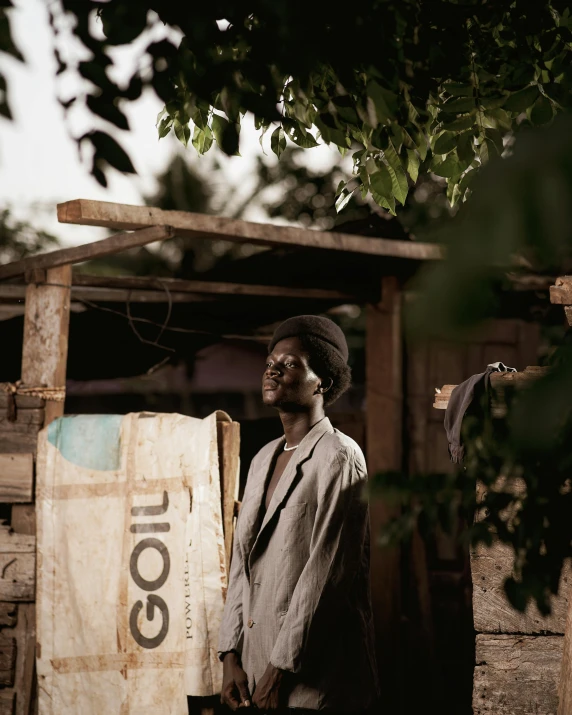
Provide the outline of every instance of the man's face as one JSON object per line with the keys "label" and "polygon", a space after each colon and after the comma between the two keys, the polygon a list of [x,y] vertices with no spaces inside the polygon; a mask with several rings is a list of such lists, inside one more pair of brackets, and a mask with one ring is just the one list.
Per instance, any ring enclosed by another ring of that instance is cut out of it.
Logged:
{"label": "man's face", "polygon": [[296,411],[308,409],[314,405],[321,397],[318,391],[322,381],[309,366],[309,356],[303,349],[299,339],[295,337],[284,339],[278,342],[268,357],[262,381],[263,404],[288,411]]}

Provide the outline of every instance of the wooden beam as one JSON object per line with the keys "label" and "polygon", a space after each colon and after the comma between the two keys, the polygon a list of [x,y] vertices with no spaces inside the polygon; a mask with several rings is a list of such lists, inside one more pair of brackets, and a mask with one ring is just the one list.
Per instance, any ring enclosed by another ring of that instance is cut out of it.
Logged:
{"label": "wooden beam", "polygon": [[139,247],[157,241],[166,240],[174,235],[170,227],[161,225],[154,225],[147,228],[129,233],[120,233],[98,241],[34,256],[0,266],[0,280],[16,277],[31,272],[84,262],[91,259],[107,256],[132,248]]}
{"label": "wooden beam", "polygon": [[[190,281],[171,279],[159,279],[152,277],[122,277],[92,276],[78,274],[73,277],[72,290],[71,294],[72,300],[85,300],[97,302],[143,302],[147,303],[160,302],[209,302],[220,296],[272,297],[286,299],[313,300],[352,303],[362,303],[375,298],[372,294],[364,292],[358,295],[336,290],[297,288],[202,281]],[[25,299],[26,286],[22,284],[0,283],[0,301],[21,301]]]}
{"label": "wooden beam", "polygon": [[[73,287],[84,286],[136,290],[150,290],[161,291],[165,297],[165,287],[171,292],[190,293],[212,295],[247,296],[275,297],[280,298],[295,298],[311,300],[325,300],[353,302],[361,302],[368,297],[365,291],[359,295],[337,290],[309,288],[296,288],[272,285],[257,285],[223,282],[172,279],[166,278],[128,276],[124,277],[87,275],[82,273],[73,273]],[[72,290],[72,297],[76,293]]]}
{"label": "wooden beam", "polygon": [[109,227],[113,229],[129,230],[158,225],[172,226],[177,236],[251,243],[270,246],[317,248],[415,260],[435,260],[443,257],[443,249],[438,245],[418,242],[365,237],[335,232],[325,232],[266,224],[260,224],[233,219],[181,211],[167,211],[157,208],[79,199],[57,205],[58,220],[63,223]]}
{"label": "wooden beam", "polygon": [[0,454],[0,502],[5,503],[29,503],[33,501],[33,485],[34,465],[33,454],[29,453],[17,454],[19,453],[11,454]]}
{"label": "wooden beam", "polygon": [[[27,289],[21,376],[24,384],[30,386],[59,387],[65,386],[69,325],[71,273],[71,265],[67,265],[47,270],[45,285],[29,284]],[[56,417],[63,415],[64,402],[46,401],[44,424],[48,424]]]}
{"label": "wooden beam", "polygon": [[[372,294],[364,292],[358,295],[335,290],[256,285],[202,281],[190,281],[171,279],[159,279],[152,277],[122,277],[92,276],[78,274],[73,277],[71,300],[85,300],[97,302],[143,302],[147,303],[160,302],[204,302],[213,300],[218,296],[272,297],[286,299],[312,300],[353,303],[362,303],[375,298]],[[26,285],[7,283],[0,285],[0,301],[21,301],[25,299]]]}
{"label": "wooden beam", "polygon": [[[402,293],[396,277],[384,277],[382,284],[382,302],[368,307],[366,318],[366,438],[368,471],[371,479],[377,472],[402,470],[402,407],[403,399],[401,314],[402,310]],[[400,550],[398,546],[381,547],[377,542],[380,530],[399,511],[378,499],[370,501],[371,537],[371,585],[376,641],[377,660],[382,688],[382,700],[389,711],[399,711],[401,661],[401,581]]]}

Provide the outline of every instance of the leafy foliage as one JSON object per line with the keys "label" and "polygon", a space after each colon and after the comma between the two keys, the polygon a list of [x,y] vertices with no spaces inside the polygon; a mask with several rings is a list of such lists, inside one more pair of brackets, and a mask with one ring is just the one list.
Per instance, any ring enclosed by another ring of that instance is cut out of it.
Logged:
{"label": "leafy foliage", "polygon": [[[572,329],[568,330],[550,359],[551,371],[522,393],[506,394],[507,414],[503,420],[492,419],[487,408],[465,420],[466,468],[453,475],[378,475],[377,488],[403,505],[403,512],[384,535],[387,540],[405,537],[417,526],[427,531],[440,522],[445,528],[460,507],[471,521],[477,479],[484,487],[480,507],[483,518],[468,531],[473,543],[490,543],[494,536],[512,547],[515,557],[515,575],[504,584],[513,606],[523,609],[532,597],[542,612],[548,612],[548,594],[557,592],[563,561],[572,557],[572,536],[570,516],[570,488],[572,429]],[[423,298],[414,303],[408,314],[409,330],[418,337],[445,337],[457,339],[481,322],[498,314],[498,293],[509,271],[519,271],[519,263],[527,269],[563,274],[572,267],[572,117],[562,117],[549,129],[530,131],[516,146],[513,157],[489,164],[475,182],[473,196],[439,233],[446,240],[447,260],[428,268],[415,282],[415,292]]]}
{"label": "leafy foliage", "polygon": [[[378,204],[394,213],[396,204],[404,204],[410,186],[429,171],[446,179],[450,204],[465,198],[479,166],[503,153],[519,126],[549,124],[555,114],[572,106],[571,20],[568,5],[562,0],[532,3],[527,0],[472,1],[439,0],[435,2],[374,0],[335,11],[331,3],[320,0],[304,5],[261,1],[256,3],[216,1],[192,6],[172,0],[156,3],[133,0],[88,1],[62,0],[52,5],[52,26],[58,31],[60,14],[67,13],[75,18],[74,32],[91,56],[79,62],[76,70],[93,85],[85,100],[92,113],[121,129],[129,127],[121,105],[138,98],[147,85],[166,103],[157,121],[160,138],[172,131],[186,147],[190,141],[200,154],[216,143],[229,155],[238,153],[240,125],[246,112],[252,112],[262,140],[271,127],[270,148],[280,157],[288,141],[307,150],[321,141],[337,146],[342,154],[353,151],[354,183],[340,186],[338,208],[342,209],[352,189],[373,197]],[[127,173],[133,168],[116,144],[93,131],[79,140],[91,142],[94,150],[93,173],[104,184],[107,164]],[[123,87],[111,79],[114,48],[137,40],[144,46],[141,62]],[[150,31],[162,23],[166,29],[162,39]],[[70,70],[57,52],[60,71]]]}

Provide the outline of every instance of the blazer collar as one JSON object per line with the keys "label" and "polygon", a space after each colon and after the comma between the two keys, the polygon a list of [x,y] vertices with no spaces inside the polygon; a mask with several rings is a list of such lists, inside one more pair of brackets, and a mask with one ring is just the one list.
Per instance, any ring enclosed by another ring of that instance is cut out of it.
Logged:
{"label": "blazer collar", "polygon": [[[273,518],[276,512],[288,495],[298,472],[298,467],[310,457],[317,442],[322,438],[324,434],[333,432],[333,428],[329,419],[325,417],[316,423],[300,443],[289,462],[277,485],[257,535],[253,533],[253,538],[247,545],[247,557],[254,552],[261,535]],[[270,469],[279,450],[283,449],[285,438],[281,438],[277,443],[275,449],[271,451],[262,463],[259,470],[255,490],[252,497],[252,514],[258,515],[265,495],[265,487],[267,483]]]}

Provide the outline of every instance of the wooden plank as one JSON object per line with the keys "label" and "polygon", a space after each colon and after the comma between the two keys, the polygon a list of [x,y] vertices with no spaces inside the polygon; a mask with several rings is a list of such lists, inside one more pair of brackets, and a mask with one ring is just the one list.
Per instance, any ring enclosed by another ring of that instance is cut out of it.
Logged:
{"label": "wooden plank", "polygon": [[17,642],[17,654],[14,691],[16,695],[14,715],[31,715],[34,711],[34,706],[37,701],[33,700],[35,673],[36,632],[35,627],[35,603],[24,603],[18,605],[18,622],[14,632]]}
{"label": "wooden plank", "polygon": [[476,640],[476,665],[474,673],[473,715],[556,715],[558,704],[558,684],[563,643],[563,636],[477,635]]}
{"label": "wooden plank", "polygon": [[14,685],[16,656],[16,639],[11,636],[6,636],[3,632],[0,636],[0,687],[9,687]]}
{"label": "wooden plank", "polygon": [[[31,453],[35,455],[37,450],[37,430],[32,431],[28,430],[24,432],[0,432],[0,453]],[[21,507],[13,507],[16,509]]]}
{"label": "wooden plank", "polygon": [[44,419],[44,407],[41,408],[25,410],[16,408],[16,418],[15,422],[9,419],[8,414],[8,410],[0,408],[0,431],[3,431],[4,427],[9,427],[17,422],[20,427],[24,426],[26,427],[43,425]]}
{"label": "wooden plank", "polygon": [[[16,400],[16,406],[18,410],[37,409],[44,408],[45,402],[43,398],[27,395],[23,395],[17,394],[15,398]],[[0,392],[0,411],[7,410],[9,396],[4,392]]]}
{"label": "wooden plank", "polygon": [[572,305],[572,276],[563,276],[557,278],[555,281],[555,285],[550,286],[550,300],[552,304],[568,305]]}
{"label": "wooden plank", "polygon": [[238,422],[219,421],[217,425],[219,458],[219,464],[221,483],[222,510],[227,573],[230,566],[233,538],[235,514],[235,503],[238,498],[239,480],[240,426]]}
{"label": "wooden plank", "polygon": [[[524,371],[518,372],[499,372],[491,374],[491,386],[497,391],[513,387],[519,389],[524,388],[549,372],[549,368],[534,366],[527,366]],[[434,399],[433,407],[437,409],[447,409],[449,399],[453,389],[458,385],[445,385],[441,388],[436,388]]]}
{"label": "wooden plank", "polygon": [[[39,269],[51,269],[62,266],[80,263],[91,259],[98,258],[114,254],[128,249],[145,245],[172,237],[173,233],[170,227],[162,225],[153,225],[147,228],[129,233],[120,233],[91,243],[33,256],[0,266],[0,280],[11,278]],[[48,282],[54,283],[57,281],[48,278]]]}
{"label": "wooden plank", "polygon": [[19,602],[30,602],[34,600],[35,594],[35,569],[36,557],[35,553],[36,543],[35,537],[30,535],[17,534],[5,526],[0,529],[0,601]]}
{"label": "wooden plank", "polygon": [[[224,282],[204,281],[132,276],[97,276],[74,272],[73,279],[72,297],[76,286],[84,286],[149,291],[150,290],[161,291],[164,295],[166,287],[170,292],[192,293],[214,295],[259,296],[286,298],[296,298],[310,300],[342,300],[350,302],[354,302],[361,297],[343,291],[309,288],[296,288],[272,285],[255,285]],[[361,296],[362,301],[364,297],[365,292]]]}
{"label": "wooden plank", "polygon": [[[401,321],[402,295],[399,283],[395,277],[384,277],[382,284],[382,302],[367,307],[366,321],[366,437],[368,472],[372,478],[376,472],[402,469],[402,366],[403,362]],[[389,711],[396,709],[401,692],[399,681],[401,670],[401,586],[400,549],[396,547],[379,547],[376,542],[380,530],[397,512],[397,508],[377,499],[370,502],[371,539],[371,585],[376,641],[377,661],[382,683],[382,700]]]}
{"label": "wooden plank", "polygon": [[14,453],[10,454],[0,454],[0,502],[5,503],[28,503],[33,501],[33,491],[34,461],[33,454],[29,453]]}
{"label": "wooden plank", "polygon": [[555,634],[564,634],[570,586],[572,585],[572,571],[568,563],[563,571],[558,595],[551,598],[552,613],[548,616],[542,616],[534,604],[530,604],[524,613],[515,610],[509,603],[504,593],[504,580],[512,574],[514,557],[511,547],[498,542],[489,548],[482,544],[471,550],[471,567],[473,586],[473,609],[475,630],[482,633]]}
{"label": "wooden plank", "polygon": [[[93,283],[101,283],[101,286],[92,286],[86,285],[72,286],[71,300],[81,301],[106,302],[161,303],[170,301],[173,303],[212,302],[219,296],[262,296],[292,299],[343,302],[364,302],[369,297],[364,294],[359,296],[332,290],[293,288],[274,286],[249,285],[222,283],[214,283],[195,281],[173,281],[173,283],[189,283],[180,290],[174,290],[165,280],[164,284],[168,290],[160,289],[156,280],[134,277],[134,283],[148,284],[142,288],[121,287],[121,283],[130,283],[128,279],[113,279],[105,277],[98,281],[95,276]],[[16,284],[0,284],[0,301],[21,301],[25,296],[27,286]],[[107,286],[102,285],[108,282],[113,285]]]}
{"label": "wooden plank", "polygon": [[5,628],[5,627],[12,628],[16,625],[17,619],[17,613],[18,605],[14,603],[6,602],[0,602],[0,627]]}
{"label": "wooden plank", "polygon": [[572,594],[568,593],[568,606],[566,614],[565,629],[565,633],[563,645],[563,651],[560,671],[559,690],[559,698],[558,715],[572,715],[572,598],[570,597]]}
{"label": "wooden plank", "polygon": [[17,417],[15,422],[8,419],[7,415],[4,411],[0,411],[0,431],[10,430],[12,426],[17,425],[21,428],[35,428],[43,425],[44,419],[44,408],[40,408],[36,409],[22,410],[17,411]]}
{"label": "wooden plank", "polygon": [[334,232],[325,232],[266,224],[259,224],[240,220],[181,211],[167,211],[156,208],[79,199],[57,205],[58,220],[63,223],[109,227],[115,229],[138,229],[150,226],[163,225],[172,226],[177,236],[183,237],[202,238],[288,247],[308,247],[417,260],[435,260],[443,257],[443,249],[437,245],[418,242],[371,238]]}
{"label": "wooden plank", "polygon": [[[81,301],[106,302],[157,303],[167,302],[169,299],[174,303],[205,302],[214,300],[213,298],[184,292],[173,292],[168,295],[165,291],[151,290],[134,290],[110,288],[88,287],[82,287],[76,288],[72,287],[72,300]],[[0,284],[0,302],[20,301],[25,297],[26,285]]]}
{"label": "wooden plank", "polygon": [[4,691],[0,692],[0,715],[14,715],[14,709],[16,697],[16,692],[12,691]]}

